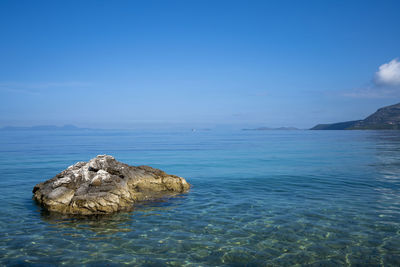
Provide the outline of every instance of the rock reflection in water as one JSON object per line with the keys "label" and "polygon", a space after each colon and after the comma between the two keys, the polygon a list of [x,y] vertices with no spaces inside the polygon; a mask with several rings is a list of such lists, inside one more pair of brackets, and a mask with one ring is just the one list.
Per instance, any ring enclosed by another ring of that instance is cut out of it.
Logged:
{"label": "rock reflection in water", "polygon": [[[117,212],[118,213],[99,215],[73,215],[47,211],[41,208],[40,213],[41,219],[52,227],[65,231],[62,235],[69,235],[79,237],[84,237],[79,232],[91,231],[99,238],[109,235],[113,235],[117,233],[125,233],[135,231],[135,225],[137,217],[152,216],[159,216],[175,208],[179,203],[179,199],[186,196],[176,196],[153,201],[140,203],[134,206],[131,211]],[[68,229],[74,229],[73,233],[68,232]]]}

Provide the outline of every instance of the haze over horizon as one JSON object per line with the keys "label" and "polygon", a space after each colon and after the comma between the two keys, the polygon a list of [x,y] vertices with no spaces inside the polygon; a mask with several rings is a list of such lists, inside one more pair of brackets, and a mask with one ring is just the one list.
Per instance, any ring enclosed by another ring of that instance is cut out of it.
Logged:
{"label": "haze over horizon", "polygon": [[0,2],[0,110],[0,126],[58,125],[73,124],[81,127],[104,128],[132,128],[142,125],[157,127],[161,125],[183,125],[203,127],[226,125],[238,127],[272,127],[291,126],[301,128],[309,128],[319,123],[328,123],[363,119],[381,107],[400,102],[400,24],[400,1],[141,1],[68,1],[6,1]]}

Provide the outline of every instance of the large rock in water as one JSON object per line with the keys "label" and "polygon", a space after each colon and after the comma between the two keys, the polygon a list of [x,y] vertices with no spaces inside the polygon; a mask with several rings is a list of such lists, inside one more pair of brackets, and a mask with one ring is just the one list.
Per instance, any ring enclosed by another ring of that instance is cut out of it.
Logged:
{"label": "large rock in water", "polygon": [[174,175],[170,175],[158,169],[155,169],[148,166],[131,166],[117,161],[114,157],[106,155],[100,155],[88,162],[79,162],[69,167],[51,179],[36,185],[33,190],[35,200],[48,210],[69,214],[83,214],[87,215],[94,214],[112,213],[121,210],[127,210],[131,209],[134,203],[141,201],[155,199],[169,195],[183,193],[189,190],[190,186],[185,179]]}

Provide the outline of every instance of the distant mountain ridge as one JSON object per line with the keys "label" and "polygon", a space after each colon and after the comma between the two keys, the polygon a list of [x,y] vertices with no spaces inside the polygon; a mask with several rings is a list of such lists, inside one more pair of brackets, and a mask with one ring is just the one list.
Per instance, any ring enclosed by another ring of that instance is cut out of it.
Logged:
{"label": "distant mountain ridge", "polygon": [[248,129],[246,128],[241,130],[246,131],[260,131],[277,130],[299,130],[298,128],[292,127],[280,127],[276,128],[264,127],[260,127],[258,128]]}
{"label": "distant mountain ridge", "polygon": [[400,130],[400,103],[393,105],[384,107],[379,109],[374,113],[363,120],[359,120],[344,122],[329,124],[319,124],[310,129],[313,130]]}

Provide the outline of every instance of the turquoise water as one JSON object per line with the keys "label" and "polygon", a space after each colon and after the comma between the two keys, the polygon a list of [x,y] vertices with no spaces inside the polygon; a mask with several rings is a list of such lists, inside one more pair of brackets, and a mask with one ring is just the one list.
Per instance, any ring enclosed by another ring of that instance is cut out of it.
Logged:
{"label": "turquoise water", "polygon": [[[109,131],[55,132],[3,132],[0,137],[0,265],[92,265],[195,266],[291,266],[296,264],[315,266],[400,266],[400,132],[390,131],[260,131],[150,132]],[[32,200],[31,190],[36,183],[48,179],[75,162],[88,160],[99,154],[112,154],[118,160],[135,165],[147,164],[186,178],[194,186],[188,194],[138,206],[134,211],[102,217],[67,217],[43,212]]]}

